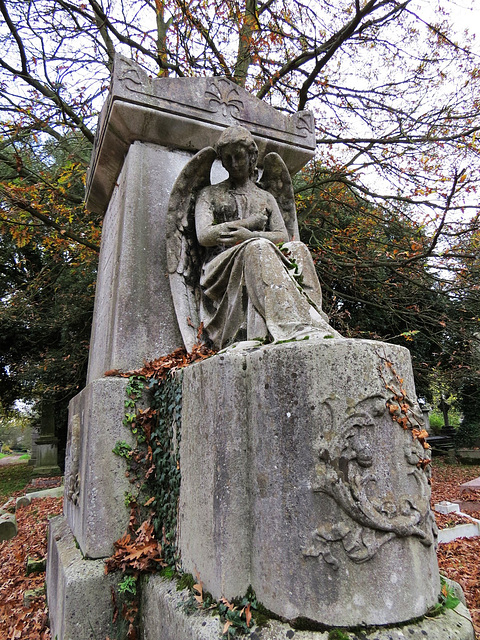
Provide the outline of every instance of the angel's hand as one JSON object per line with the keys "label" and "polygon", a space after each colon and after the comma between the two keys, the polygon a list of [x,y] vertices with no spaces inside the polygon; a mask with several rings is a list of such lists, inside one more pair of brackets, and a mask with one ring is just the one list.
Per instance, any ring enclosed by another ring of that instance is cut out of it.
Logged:
{"label": "angel's hand", "polygon": [[255,236],[250,230],[244,227],[238,227],[232,224],[228,226],[228,229],[221,233],[219,239],[219,243],[229,247],[233,246]]}
{"label": "angel's hand", "polygon": [[262,231],[266,228],[271,212],[267,207],[263,210],[255,213],[244,220],[243,221],[246,228],[252,231],[257,230]]}

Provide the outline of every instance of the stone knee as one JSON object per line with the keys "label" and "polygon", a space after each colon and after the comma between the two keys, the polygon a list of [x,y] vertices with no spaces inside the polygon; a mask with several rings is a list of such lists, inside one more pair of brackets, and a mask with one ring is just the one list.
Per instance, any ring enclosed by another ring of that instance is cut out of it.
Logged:
{"label": "stone knee", "polygon": [[265,238],[255,238],[246,242],[243,251],[245,258],[247,259],[254,255],[256,256],[259,253],[265,254],[266,253],[275,253],[276,249],[275,245],[269,240]]}

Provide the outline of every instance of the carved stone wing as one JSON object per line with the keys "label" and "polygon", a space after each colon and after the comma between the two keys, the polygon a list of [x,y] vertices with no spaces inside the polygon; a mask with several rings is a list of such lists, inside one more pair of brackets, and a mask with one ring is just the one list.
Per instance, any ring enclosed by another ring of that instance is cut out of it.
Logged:
{"label": "carved stone wing", "polygon": [[276,153],[272,152],[265,156],[263,164],[263,172],[261,180],[259,182],[259,186],[273,195],[277,202],[282,213],[290,240],[299,240],[299,233],[298,226],[292,181],[288,170],[282,158]]}
{"label": "carved stone wing", "polygon": [[196,154],[186,165],[175,182],[170,196],[166,220],[166,243],[167,263],[174,306],[180,330],[186,348],[189,352],[197,340],[197,333],[200,322],[198,315],[200,294],[199,283],[202,261],[201,248],[197,241],[195,229],[195,203],[199,191],[210,184],[210,171],[217,152],[211,147],[206,147]]}

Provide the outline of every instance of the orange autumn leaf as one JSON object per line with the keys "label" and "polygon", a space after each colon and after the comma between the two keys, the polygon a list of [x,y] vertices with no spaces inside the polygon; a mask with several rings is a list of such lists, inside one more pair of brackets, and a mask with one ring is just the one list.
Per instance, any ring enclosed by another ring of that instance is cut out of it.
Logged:
{"label": "orange autumn leaf", "polygon": [[245,615],[247,627],[249,627],[251,622],[252,616],[251,609],[251,605],[252,604],[248,603],[245,609]]}
{"label": "orange autumn leaf", "polygon": [[220,602],[224,604],[229,610],[233,610],[234,609],[234,605],[227,600],[226,598],[222,597],[220,600]]}

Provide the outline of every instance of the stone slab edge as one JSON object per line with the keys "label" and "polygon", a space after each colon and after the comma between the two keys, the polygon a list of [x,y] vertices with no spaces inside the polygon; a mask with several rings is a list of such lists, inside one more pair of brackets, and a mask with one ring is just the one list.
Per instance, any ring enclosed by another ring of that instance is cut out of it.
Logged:
{"label": "stone slab edge", "polygon": [[469,538],[478,537],[480,534],[480,528],[478,522],[471,523],[468,523],[456,525],[456,526],[443,529],[438,531],[438,543],[449,543],[459,538]]}
{"label": "stone slab edge", "polygon": [[313,157],[316,143],[313,113],[304,111],[287,116],[225,78],[151,78],[138,64],[120,55],[116,55],[109,95],[100,115],[86,186],[86,203],[89,210],[104,213],[129,145],[136,140],[158,144],[166,147],[195,151],[214,143],[224,128],[233,124],[240,124],[250,128],[259,146],[259,164],[265,154],[271,151],[279,152],[293,175]]}
{"label": "stone slab edge", "polygon": [[468,538],[480,535],[480,521],[469,514],[460,511],[460,505],[454,502],[443,501],[434,505],[435,511],[442,514],[454,513],[465,518],[466,522],[465,523],[439,530],[438,537],[438,543],[448,543],[458,538],[463,537]]}
{"label": "stone slab edge", "polygon": [[61,486],[34,492],[30,492],[17,498],[16,497],[15,506],[16,509],[20,507],[27,506],[30,504],[33,499],[38,499],[50,497],[58,498],[64,496],[64,487],[62,484]]}
{"label": "stone slab edge", "polygon": [[83,557],[79,548],[64,516],[58,516],[50,520],[49,528],[46,579],[51,635],[54,640],[100,640],[112,632],[111,625],[113,610],[111,596],[111,590],[116,584],[119,578],[114,574],[105,575],[103,560],[88,560]]}
{"label": "stone slab edge", "polygon": [[[176,591],[176,582],[156,576],[150,576],[143,587],[142,602],[142,618],[143,640],[179,640],[221,640],[226,636],[222,635],[223,624],[219,618],[200,611],[189,615],[184,611],[184,606],[190,595],[188,591]],[[454,610],[446,610],[444,614],[395,627],[370,629],[363,631],[344,631],[346,640],[474,640],[474,630],[468,610],[461,602]],[[289,625],[276,620],[270,620],[267,626],[253,628],[249,636],[250,640],[328,640],[329,631],[305,631],[294,629]]]}
{"label": "stone slab edge", "polygon": [[36,498],[57,497],[62,497],[64,492],[64,485],[60,485],[60,486],[48,489],[32,492],[26,493],[26,497],[31,500]]}

